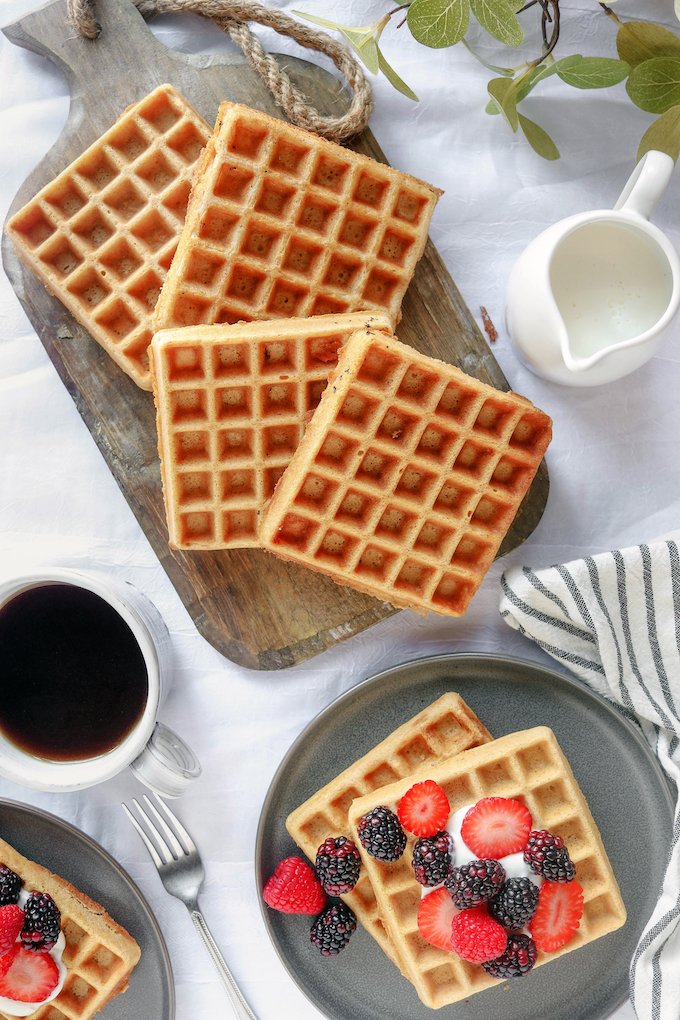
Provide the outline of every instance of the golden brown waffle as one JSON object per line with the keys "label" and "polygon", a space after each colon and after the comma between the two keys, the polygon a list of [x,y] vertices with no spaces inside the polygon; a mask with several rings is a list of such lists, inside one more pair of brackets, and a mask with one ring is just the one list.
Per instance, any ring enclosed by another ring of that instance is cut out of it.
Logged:
{"label": "golden brown waffle", "polygon": [[198,170],[179,246],[154,316],[155,330],[196,324],[326,314],[371,309],[389,314],[394,324],[399,320],[401,301],[426,242],[429,221],[441,191],[392,168],[244,106],[224,102],[220,108],[214,138],[209,142]]}
{"label": "golden brown waffle", "polygon": [[[314,863],[319,845],[328,837],[344,836],[356,840],[351,831],[348,815],[353,800],[403,778],[407,778],[416,771],[493,739],[485,727],[458,694],[447,693],[396,730],[290,814],[285,822],[289,834]],[[363,867],[359,881],[351,892],[341,897],[353,910],[357,918],[374,937],[384,951],[398,965],[397,949],[391,941],[381,921],[367,870]]]}
{"label": "golden brown waffle", "polygon": [[[130,974],[140,957],[140,948],[131,936],[107,914],[104,908],[61,878],[22,856],[0,838],[0,862],[24,879],[24,890],[45,892],[51,896],[61,913],[62,932],[67,940],[62,959],[68,970],[63,987],[56,998],[34,1011],[29,1020],[88,1020],[109,1001],[127,988]],[[14,1020],[0,1009],[0,1017]]]}
{"label": "golden brown waffle", "polygon": [[551,437],[551,420],[523,397],[496,390],[379,332],[364,330],[352,336],[340,354],[339,363],[300,444],[267,509],[261,531],[263,546],[276,554],[329,574],[337,581],[397,605],[460,617],[492,562],[539,465]]}
{"label": "golden brown waffle", "polygon": [[291,458],[302,436],[305,421],[319,402],[330,371],[337,363],[337,351],[353,332],[371,322],[376,328],[390,329],[388,316],[357,313],[308,319],[190,327],[162,331],[155,336],[150,349],[164,494],[171,547],[205,549],[260,546],[258,535],[261,510]]}
{"label": "golden brown waffle", "polygon": [[400,860],[392,864],[379,863],[361,847],[356,834],[358,819],[378,805],[385,805],[395,812],[400,799],[415,782],[431,778],[446,791],[452,813],[485,797],[496,796],[520,800],[531,811],[534,829],[545,829],[562,837],[576,867],[576,881],[583,887],[584,911],[578,930],[567,944],[552,954],[538,953],[537,967],[623,926],[627,915],[618,887],[593,817],[552,731],[546,727],[537,727],[495,740],[354,801],[349,811],[351,829],[374,889],[379,911],[389,935],[398,948],[403,973],[410,979],[424,1004],[434,1008],[466,998],[478,991],[499,985],[499,981],[486,975],[480,966],[463,961],[454,953],[435,948],[419,935],[417,919],[422,889],[414,879],[411,861],[414,838],[409,836],[407,848]]}
{"label": "golden brown waffle", "polygon": [[151,389],[147,351],[151,338],[151,316],[173,256],[184,219],[195,164],[211,133],[209,126],[171,85],[162,85],[126,111],[113,126],[6,224],[19,256],[118,364],[142,388]]}

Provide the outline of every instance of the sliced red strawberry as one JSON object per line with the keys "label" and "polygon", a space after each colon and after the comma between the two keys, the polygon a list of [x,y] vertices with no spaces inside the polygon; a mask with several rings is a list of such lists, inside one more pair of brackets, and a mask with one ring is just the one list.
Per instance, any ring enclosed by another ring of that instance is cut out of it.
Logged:
{"label": "sliced red strawberry", "polygon": [[532,818],[527,808],[518,801],[499,797],[483,798],[466,813],[461,829],[462,840],[479,859],[498,859],[509,854],[517,853],[523,850],[531,830]]}
{"label": "sliced red strawberry", "polygon": [[445,888],[440,888],[431,892],[422,899],[418,913],[418,926],[421,936],[438,948],[451,951],[451,933],[453,919],[459,912],[454,905],[450,895]]}
{"label": "sliced red strawberry", "polygon": [[24,913],[18,905],[14,904],[9,904],[4,906],[0,907],[0,957],[4,956],[11,948],[14,944],[23,927],[24,921]]}
{"label": "sliced red strawberry", "polygon": [[498,958],[507,948],[508,937],[503,927],[487,913],[485,906],[461,910],[452,923],[451,945],[453,950],[463,959],[475,963],[481,963]]}
{"label": "sliced red strawberry", "polygon": [[444,790],[432,780],[427,780],[412,786],[401,799],[398,806],[398,816],[402,826],[418,837],[430,837],[443,829],[450,814],[450,806]]}
{"label": "sliced red strawberry", "polygon": [[59,971],[55,962],[48,953],[35,953],[17,944],[7,955],[11,957],[10,966],[0,978],[0,995],[19,1002],[43,1002],[57,986],[59,979]]}
{"label": "sliced red strawberry", "polygon": [[538,910],[528,925],[537,949],[547,953],[553,952],[568,942],[578,927],[583,911],[583,894],[581,886],[576,882],[564,883],[543,882],[540,890]]}

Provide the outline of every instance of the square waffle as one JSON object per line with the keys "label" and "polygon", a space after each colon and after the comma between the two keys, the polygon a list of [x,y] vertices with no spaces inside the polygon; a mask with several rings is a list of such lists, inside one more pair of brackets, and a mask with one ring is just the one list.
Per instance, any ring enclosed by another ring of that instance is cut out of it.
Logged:
{"label": "square waffle", "polygon": [[403,856],[394,864],[384,864],[369,855],[361,846],[356,835],[359,818],[380,804],[396,812],[398,801],[415,782],[431,778],[445,790],[453,813],[486,797],[495,796],[520,800],[531,811],[534,829],[545,829],[562,837],[576,867],[576,880],[583,888],[584,910],[580,925],[571,940],[553,954],[538,953],[537,967],[623,926],[627,917],[619,889],[596,825],[580,789],[551,729],[538,727],[499,738],[354,801],[348,814],[352,833],[373,886],[381,919],[398,950],[403,972],[414,985],[423,1004],[435,1008],[468,998],[471,994],[502,983],[486,975],[480,966],[462,960],[454,953],[436,948],[421,937],[416,920],[421,899],[421,888],[415,880],[411,864],[414,837],[410,836]]}
{"label": "square waffle", "polygon": [[[351,831],[348,815],[353,800],[411,775],[416,771],[492,739],[485,727],[458,694],[447,693],[396,730],[365,755],[338,775],[288,816],[285,826],[291,836],[314,864],[319,846],[327,837],[345,836],[356,841]],[[399,966],[397,949],[387,933],[378,913],[378,908],[367,869],[363,868],[359,881],[351,892],[341,897],[353,910],[357,918],[374,937],[384,951]]]}
{"label": "square waffle", "polygon": [[337,363],[337,352],[354,331],[369,324],[389,330],[388,316],[355,313],[293,320],[190,327],[162,331],[154,336],[150,351],[163,484],[171,546],[175,548],[209,549],[259,546],[259,525],[262,508],[291,458],[301,438],[305,422],[319,401],[330,371]]}
{"label": "square waffle", "polygon": [[425,246],[429,221],[441,191],[396,170],[243,105],[222,103],[215,130],[198,169],[179,246],[154,315],[155,330],[188,325],[338,313],[370,309],[389,314],[394,325],[399,319],[402,298]]}
{"label": "square waffle", "polygon": [[332,576],[337,581],[399,606],[460,617],[495,556],[540,463],[551,436],[551,420],[523,397],[495,390],[447,364],[427,357],[383,334],[366,328],[353,335],[340,354],[338,365],[299,446],[266,511],[261,533],[264,548]]}
{"label": "square waffle", "polygon": [[211,133],[208,125],[171,85],[161,85],[145,98],[127,109],[111,128],[9,220],[6,228],[20,257],[129,376],[143,389],[151,389],[147,352],[151,337],[151,316],[174,253],[184,219],[195,164]]}
{"label": "square waffle", "polygon": [[[0,838],[0,861],[23,879],[25,892],[40,891],[50,895],[61,912],[62,932],[67,940],[62,959],[67,969],[64,985],[57,997],[31,1013],[29,1020],[88,1020],[108,1002],[127,988],[130,974],[140,957],[140,948],[131,936],[107,914],[104,908],[68,883],[45,868],[25,858]],[[0,1018],[14,1019],[0,1009]]]}

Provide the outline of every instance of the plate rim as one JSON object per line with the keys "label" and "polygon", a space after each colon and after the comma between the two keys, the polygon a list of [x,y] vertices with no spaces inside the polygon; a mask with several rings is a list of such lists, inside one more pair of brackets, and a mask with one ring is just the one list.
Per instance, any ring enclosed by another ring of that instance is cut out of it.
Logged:
{"label": "plate rim", "polygon": [[157,920],[142,892],[126,871],[104,847],[82,830],[51,812],[39,807],[8,798],[0,797],[0,809],[6,806],[37,817],[41,821],[64,830],[70,835],[79,839],[104,860],[119,876],[138,900],[156,934],[161,954],[168,994],[168,1020],[176,1020],[176,999],[174,977],[167,945]]}
{"label": "plate rim", "polygon": [[[453,652],[412,658],[367,677],[340,694],[312,718],[286,751],[273,776],[264,799],[257,828],[254,855],[256,888],[261,914],[270,942],[284,968],[298,989],[323,1017],[327,1016],[320,1004],[313,999],[300,982],[271,934],[266,904],[263,898],[263,884],[261,880],[261,865],[265,827],[280,777],[310,732],[326,718],[338,705],[355,697],[361,689],[411,667],[444,662],[480,660],[520,667],[526,667],[562,681],[579,692],[591,697],[619,722],[643,752],[658,780],[672,821],[674,816],[675,800],[670,782],[641,732],[634,725],[617,707],[616,703],[599,694],[574,675],[528,659],[496,653]],[[624,996],[602,1020],[610,1020],[629,998],[627,989]]]}

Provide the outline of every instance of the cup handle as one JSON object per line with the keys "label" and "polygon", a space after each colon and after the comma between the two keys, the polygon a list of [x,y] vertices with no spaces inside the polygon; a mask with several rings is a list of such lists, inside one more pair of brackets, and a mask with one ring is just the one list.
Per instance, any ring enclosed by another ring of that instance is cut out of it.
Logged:
{"label": "cup handle", "polygon": [[623,210],[637,214],[645,219],[649,220],[668,184],[675,164],[671,156],[658,150],[649,150],[638,163],[614,206],[614,210]]}
{"label": "cup handle", "polygon": [[149,740],[138,756],[130,764],[130,768],[141,782],[155,792],[165,797],[174,798],[181,796],[190,783],[202,773],[201,765],[189,746],[173,731],[158,721]]}

